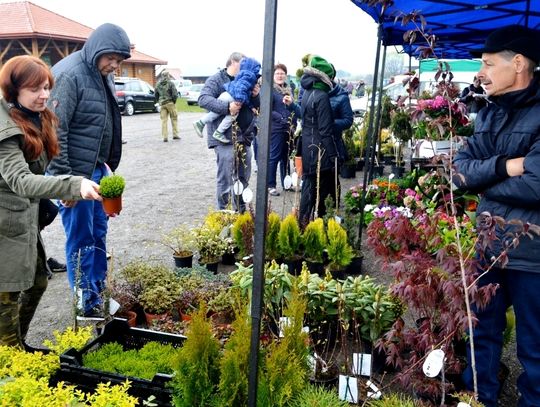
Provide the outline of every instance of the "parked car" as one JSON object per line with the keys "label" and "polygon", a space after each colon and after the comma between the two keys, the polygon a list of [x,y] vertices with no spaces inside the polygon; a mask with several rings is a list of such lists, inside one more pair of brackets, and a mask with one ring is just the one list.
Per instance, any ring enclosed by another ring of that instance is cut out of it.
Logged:
{"label": "parked car", "polygon": [[195,84],[191,86],[187,92],[187,94],[185,97],[188,105],[196,105],[198,104],[198,100],[201,91],[204,86],[204,84]]}
{"label": "parked car", "polygon": [[160,110],[159,105],[156,104],[155,99],[155,92],[153,87],[146,82],[138,78],[118,77],[115,80],[116,95],[120,109],[124,114],[130,116],[139,111],[146,111],[159,112]]}
{"label": "parked car", "polygon": [[186,96],[189,89],[192,85],[192,81],[188,79],[184,79],[178,80],[180,79],[173,79],[172,81],[176,87],[178,92],[179,97],[184,97]]}

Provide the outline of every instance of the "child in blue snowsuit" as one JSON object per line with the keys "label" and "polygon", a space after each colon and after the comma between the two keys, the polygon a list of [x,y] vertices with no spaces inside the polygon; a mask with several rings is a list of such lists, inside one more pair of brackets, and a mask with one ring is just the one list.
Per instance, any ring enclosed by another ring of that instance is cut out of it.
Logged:
{"label": "child in blue snowsuit", "polygon": [[[260,72],[261,66],[259,62],[252,58],[244,57],[240,63],[240,69],[237,75],[232,81],[225,84],[225,90],[218,98],[218,99],[229,103],[233,101],[241,103],[249,103],[252,92],[260,76]],[[223,143],[228,144],[232,142],[225,135],[226,131],[230,128],[237,115],[226,115],[222,120],[218,127],[212,135],[213,138]],[[212,121],[221,115],[217,113],[209,112],[198,121],[193,124],[199,136],[202,137],[202,130],[207,123]]]}

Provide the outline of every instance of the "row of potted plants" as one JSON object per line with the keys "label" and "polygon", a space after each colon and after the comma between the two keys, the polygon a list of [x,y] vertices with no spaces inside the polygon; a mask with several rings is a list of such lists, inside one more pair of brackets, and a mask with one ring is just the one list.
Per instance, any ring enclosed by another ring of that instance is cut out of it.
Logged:
{"label": "row of potted plants", "polygon": [[[347,231],[332,217],[325,222],[321,219],[316,219],[308,224],[302,232],[295,216],[291,214],[281,220],[277,213],[271,212],[268,217],[266,244],[266,259],[287,262],[292,272],[300,273],[301,260],[306,259],[316,269],[323,273],[323,262],[332,273],[343,271],[351,262],[355,254],[348,238]],[[255,229],[253,216],[249,211],[239,215],[226,211],[217,211],[209,214],[200,227],[191,228],[186,224],[179,225],[163,237],[163,243],[173,251],[173,256],[180,258],[191,258],[196,251],[199,255],[199,264],[216,263],[224,254],[235,254],[237,259],[250,263],[252,255]],[[175,262],[179,266],[190,267],[192,263]]]}

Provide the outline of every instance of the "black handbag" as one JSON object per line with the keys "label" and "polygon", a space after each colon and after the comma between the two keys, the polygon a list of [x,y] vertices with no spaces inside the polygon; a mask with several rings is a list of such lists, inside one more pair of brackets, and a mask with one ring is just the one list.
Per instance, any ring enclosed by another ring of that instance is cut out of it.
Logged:
{"label": "black handbag", "polygon": [[41,230],[52,223],[56,217],[59,210],[56,204],[49,199],[40,199],[39,206],[38,224],[40,229]]}

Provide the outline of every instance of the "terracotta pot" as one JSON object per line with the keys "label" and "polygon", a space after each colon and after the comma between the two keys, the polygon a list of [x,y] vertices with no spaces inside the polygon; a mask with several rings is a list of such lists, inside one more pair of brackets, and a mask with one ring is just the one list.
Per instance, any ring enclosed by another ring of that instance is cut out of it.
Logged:
{"label": "terracotta pot", "polygon": [[134,311],[127,311],[126,313],[126,317],[128,325],[131,327],[136,327],[137,323],[137,313]]}
{"label": "terracotta pot", "polygon": [[119,197],[111,198],[103,198],[102,204],[104,210],[107,215],[112,216],[110,215],[120,214],[120,213],[122,209],[122,198],[120,195]]}
{"label": "terracotta pot", "polygon": [[295,157],[294,161],[295,169],[299,179],[301,179],[303,171],[302,162],[302,157]]}

